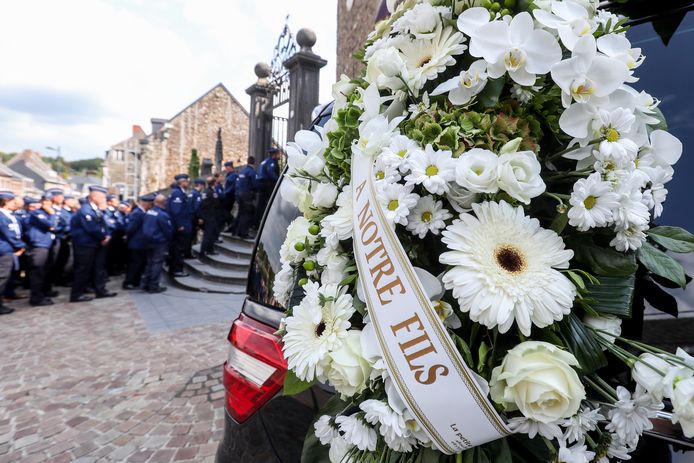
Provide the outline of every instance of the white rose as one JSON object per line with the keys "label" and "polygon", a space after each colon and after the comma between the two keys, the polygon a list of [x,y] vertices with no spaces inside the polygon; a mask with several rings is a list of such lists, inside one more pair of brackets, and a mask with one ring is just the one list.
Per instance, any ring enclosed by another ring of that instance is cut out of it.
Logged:
{"label": "white rose", "polygon": [[632,369],[632,377],[634,381],[649,393],[657,401],[662,401],[665,391],[665,386],[664,377],[653,368],[665,373],[669,370],[670,364],[660,357],[654,355],[649,353],[644,353],[639,358],[642,362],[636,361]]}
{"label": "white rose", "polygon": [[572,366],[579,366],[579,363],[573,355],[549,343],[536,341],[526,341],[516,346],[508,352],[501,365],[493,370],[490,383],[492,400],[504,405],[508,411],[519,410],[526,417],[544,423],[551,423],[574,415],[578,412],[581,402],[586,396],[584,387]]}
{"label": "white rose", "polygon": [[512,197],[526,204],[530,204],[530,199],[538,196],[544,192],[546,187],[540,175],[541,167],[534,153],[530,151],[523,151],[519,152],[502,154],[498,160],[499,164],[498,181],[498,186]]}
{"label": "white rose", "polygon": [[344,396],[350,397],[357,393],[361,392],[365,387],[371,371],[371,367],[368,361],[363,357],[361,349],[361,331],[357,330],[351,330],[347,332],[347,336],[339,349],[333,351],[329,354],[332,361],[328,374],[328,380],[333,387]]}
{"label": "white rose", "polygon": [[474,193],[455,183],[449,183],[449,190],[446,194],[446,196],[452,206],[457,213],[469,212],[473,203],[479,202],[479,193]]}
{"label": "white rose", "polygon": [[[610,334],[602,333],[597,334],[612,344],[614,344],[616,337],[621,335],[621,328],[622,320],[615,316],[609,315],[605,315],[598,317],[590,316],[586,315],[583,319],[583,322],[587,325],[595,329],[605,331]],[[601,350],[607,350],[604,345]]]}
{"label": "white rose", "polygon": [[391,46],[386,48],[380,49],[375,52],[368,61],[365,80],[370,83],[374,83],[381,89],[386,88],[395,91],[403,87],[403,81],[397,76],[401,75],[406,66],[400,53],[396,48]]}
{"label": "white rose", "polygon": [[682,428],[684,435],[688,438],[694,437],[694,378],[689,378],[679,381],[676,385],[672,399],[674,411],[672,422],[679,423]]}
{"label": "white rose", "polygon": [[330,208],[334,206],[338,193],[338,189],[336,185],[332,183],[318,183],[314,188],[312,192],[312,200],[314,206],[324,208]]}
{"label": "white rose", "polygon": [[499,189],[497,181],[499,159],[497,155],[488,150],[478,148],[474,148],[462,154],[458,159],[455,174],[456,183],[461,186],[474,193],[496,193]]}

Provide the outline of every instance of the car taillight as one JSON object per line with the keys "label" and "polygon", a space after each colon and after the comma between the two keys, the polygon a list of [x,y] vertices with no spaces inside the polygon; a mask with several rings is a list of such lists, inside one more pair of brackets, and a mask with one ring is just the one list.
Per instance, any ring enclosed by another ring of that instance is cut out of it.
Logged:
{"label": "car taillight", "polygon": [[287,367],[278,338],[274,335],[275,329],[257,321],[241,313],[239,318],[234,322],[228,337],[230,344],[228,359],[224,366],[223,380],[226,391],[226,408],[231,417],[237,422],[242,423],[255,413],[282,388]]}

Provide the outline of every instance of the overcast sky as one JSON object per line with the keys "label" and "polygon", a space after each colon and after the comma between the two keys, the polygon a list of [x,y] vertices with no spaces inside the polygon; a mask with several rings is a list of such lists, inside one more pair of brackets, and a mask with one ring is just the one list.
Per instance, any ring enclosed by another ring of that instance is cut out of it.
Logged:
{"label": "overcast sky", "polygon": [[50,154],[46,146],[60,146],[64,157],[69,160],[103,155],[109,146],[129,137],[133,123],[150,132],[150,117],[169,118],[221,81],[246,107],[249,99],[244,90],[255,81],[254,64],[259,61],[271,61],[273,48],[288,13],[290,27],[295,34],[302,27],[313,28],[318,38],[314,51],[330,62],[321,72],[321,101],[329,99],[331,84],[335,76],[336,0],[0,0],[0,151],[18,151],[27,148]]}

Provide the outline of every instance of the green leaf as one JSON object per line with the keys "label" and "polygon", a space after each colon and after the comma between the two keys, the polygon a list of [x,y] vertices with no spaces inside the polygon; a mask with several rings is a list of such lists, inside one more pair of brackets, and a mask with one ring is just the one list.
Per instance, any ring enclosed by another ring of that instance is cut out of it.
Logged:
{"label": "green leaf", "polygon": [[667,131],[667,123],[664,115],[659,108],[654,108],[651,116],[656,118],[659,122],[657,124],[649,125],[647,126],[647,130],[648,134],[655,130],[663,130]]}
{"label": "green leaf", "polygon": [[478,96],[478,100],[481,106],[486,108],[496,106],[499,102],[499,98],[501,94],[505,84],[505,80],[503,77],[496,79],[489,79],[484,89],[480,92]]}
{"label": "green leaf", "polygon": [[465,340],[451,332],[449,332],[452,336],[455,342],[459,349],[462,353],[467,365],[471,367],[474,365],[471,351],[468,345]]}
{"label": "green leaf", "polygon": [[568,210],[562,213],[558,213],[553,220],[550,227],[556,234],[561,234],[568,222]]}
{"label": "green leaf", "polygon": [[559,330],[559,335],[567,349],[576,357],[580,364],[583,374],[590,374],[607,365],[607,360],[602,350],[600,345],[591,332],[587,330],[580,319],[573,312],[558,322]]}
{"label": "green leaf", "polygon": [[330,400],[329,399],[317,414],[315,419],[309,427],[304,443],[301,456],[301,463],[330,463],[328,453],[330,447],[322,445],[315,435],[314,428],[315,421],[323,415],[329,415],[334,416],[346,407],[347,403],[341,400],[339,394],[335,394]]}
{"label": "green leaf", "polygon": [[478,373],[482,372],[486,362],[489,351],[489,347],[483,340],[478,349],[478,363],[476,368]]}
{"label": "green leaf", "polygon": [[600,284],[586,284],[587,295],[594,301],[590,305],[600,313],[614,315],[623,318],[631,318],[632,314],[632,305],[635,282],[636,281],[635,274],[625,277],[610,277],[602,276],[598,278]]}
{"label": "green leaf", "polygon": [[598,275],[611,276],[627,276],[636,272],[638,267],[633,253],[622,253],[609,248],[599,246],[588,240],[576,238],[567,239],[567,245],[574,250],[576,260],[589,268],[594,273]]}
{"label": "green leaf", "polygon": [[296,377],[295,373],[291,370],[287,370],[284,382],[283,394],[288,396],[291,395],[295,395],[306,390],[314,384],[314,382],[310,382],[304,381]]}
{"label": "green leaf", "polygon": [[671,226],[660,226],[650,229],[647,233],[649,237],[662,246],[671,251],[679,253],[685,253],[694,252],[694,235],[683,228]]}
{"label": "green leaf", "polygon": [[685,272],[681,264],[665,253],[649,243],[645,242],[637,253],[639,261],[651,272],[675,283],[684,288],[686,284]]}

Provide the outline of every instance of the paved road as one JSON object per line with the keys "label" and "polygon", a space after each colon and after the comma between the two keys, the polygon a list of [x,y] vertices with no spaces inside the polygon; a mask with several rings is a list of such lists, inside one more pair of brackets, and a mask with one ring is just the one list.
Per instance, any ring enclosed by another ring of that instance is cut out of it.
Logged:
{"label": "paved road", "polygon": [[[46,308],[33,308],[24,303],[13,303],[16,313],[0,317],[0,462],[128,462],[211,461],[223,429],[223,390],[220,367],[227,354],[226,334],[240,307],[241,297],[187,292],[171,288],[170,292],[154,296],[138,292],[121,293],[116,298],[69,305],[64,295],[56,299],[62,303]],[[111,286],[116,289],[120,281],[112,281]]]}

